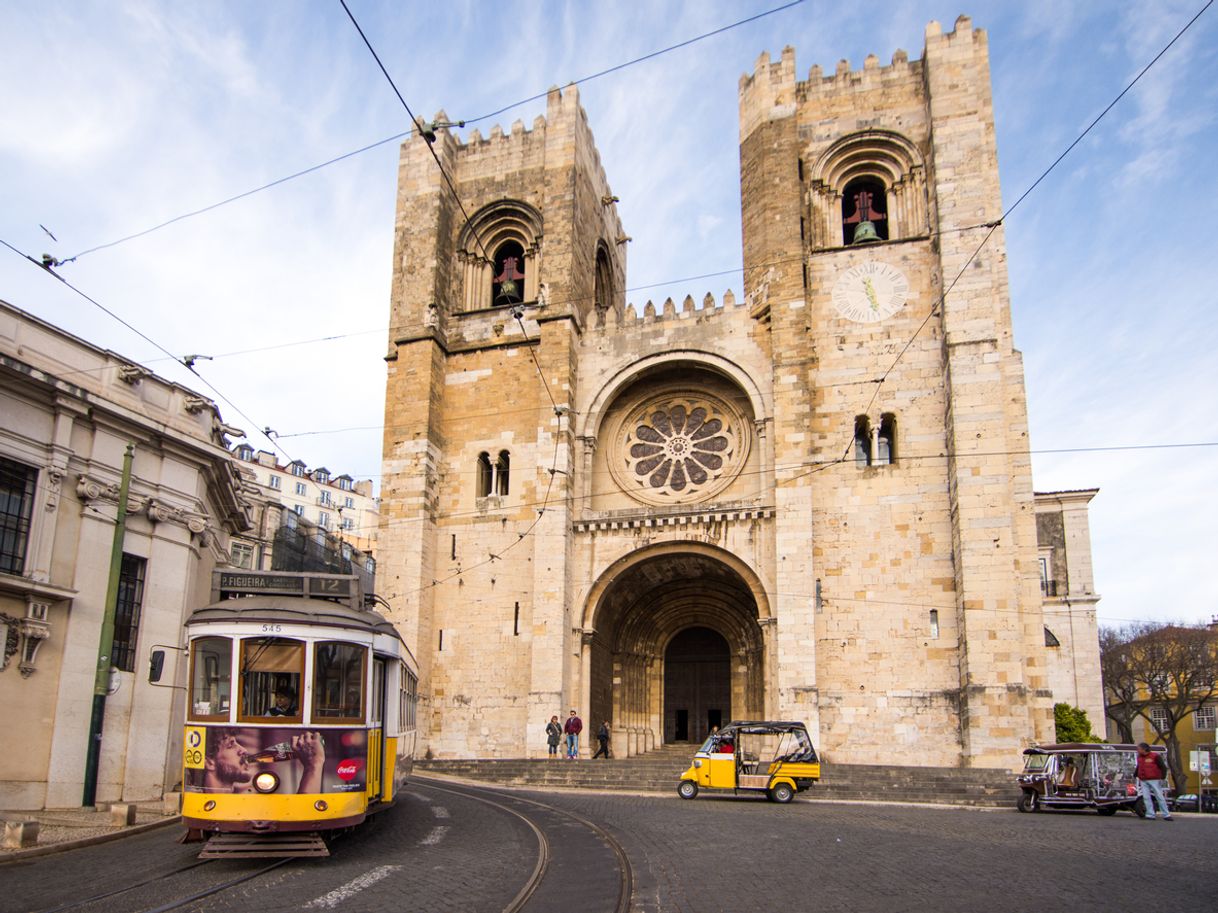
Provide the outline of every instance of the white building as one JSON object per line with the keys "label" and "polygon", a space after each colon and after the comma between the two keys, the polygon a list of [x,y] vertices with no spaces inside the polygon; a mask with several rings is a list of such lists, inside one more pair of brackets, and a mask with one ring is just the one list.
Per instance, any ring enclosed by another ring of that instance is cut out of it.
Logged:
{"label": "white building", "polygon": [[[96,801],[155,799],[180,778],[180,730],[182,690],[147,683],[147,656],[151,645],[180,646],[184,616],[209,599],[212,568],[228,562],[230,534],[250,528],[250,508],[225,435],[240,433],[222,423],[215,404],[191,390],[161,378],[117,354],[96,347],[6,303],[0,301],[0,637],[5,645],[0,666],[0,731],[9,736],[0,755],[0,808],[72,807],[81,805],[101,630],[125,450],[134,447],[111,668],[96,789]],[[180,653],[170,649],[166,682],[175,682],[175,664]]]}

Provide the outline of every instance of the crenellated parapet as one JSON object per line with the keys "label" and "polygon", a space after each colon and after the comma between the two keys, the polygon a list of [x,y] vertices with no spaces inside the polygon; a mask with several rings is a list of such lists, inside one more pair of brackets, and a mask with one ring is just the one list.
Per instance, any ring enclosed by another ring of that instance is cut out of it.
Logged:
{"label": "crenellated parapet", "polygon": [[743,300],[738,301],[730,288],[718,301],[708,292],[698,303],[688,294],[679,305],[670,297],[658,305],[649,299],[640,309],[633,303],[627,304],[623,311],[610,310],[599,313],[586,329],[586,334],[602,334],[611,335],[621,332],[627,332],[663,323],[678,323],[682,321],[693,321],[700,322],[730,317],[748,317],[749,311]]}

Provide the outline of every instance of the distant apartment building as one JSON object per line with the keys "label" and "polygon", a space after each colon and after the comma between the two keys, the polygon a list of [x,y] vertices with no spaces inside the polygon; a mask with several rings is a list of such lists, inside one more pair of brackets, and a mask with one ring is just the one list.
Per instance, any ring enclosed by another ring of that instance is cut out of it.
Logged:
{"label": "distant apartment building", "polygon": [[333,475],[325,466],[310,470],[302,460],[281,464],[272,452],[254,450],[249,444],[240,444],[231,451],[250,491],[255,491],[254,528],[231,541],[231,563],[236,567],[264,570],[311,570],[361,574],[369,585],[374,569],[374,557],[379,511],[371,480],[355,480],[348,474]]}

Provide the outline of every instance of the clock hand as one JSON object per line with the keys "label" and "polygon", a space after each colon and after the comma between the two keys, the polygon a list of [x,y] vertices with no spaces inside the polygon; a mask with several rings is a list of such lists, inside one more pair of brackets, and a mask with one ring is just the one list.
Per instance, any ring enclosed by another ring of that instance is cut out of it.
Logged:
{"label": "clock hand", "polygon": [[870,278],[864,278],[864,288],[870,304],[871,309],[874,311],[878,311],[878,299]]}

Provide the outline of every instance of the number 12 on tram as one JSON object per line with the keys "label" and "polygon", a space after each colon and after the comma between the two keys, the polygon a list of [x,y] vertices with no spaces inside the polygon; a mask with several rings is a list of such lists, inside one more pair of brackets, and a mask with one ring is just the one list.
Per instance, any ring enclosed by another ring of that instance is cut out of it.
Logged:
{"label": "number 12 on tram", "polygon": [[[377,613],[364,608],[356,579],[331,575],[266,575],[272,586],[257,586],[259,575],[246,573],[239,579],[254,589],[250,595],[233,594],[193,613],[187,621],[188,688],[183,750],[183,823],[198,836],[220,833],[270,834],[289,832],[327,833],[354,826],[371,813],[389,806],[410,773],[416,738],[417,664],[391,623]],[[336,579],[347,594],[336,602],[316,584],[319,579],[331,590]],[[266,592],[277,584],[286,592]]]}

